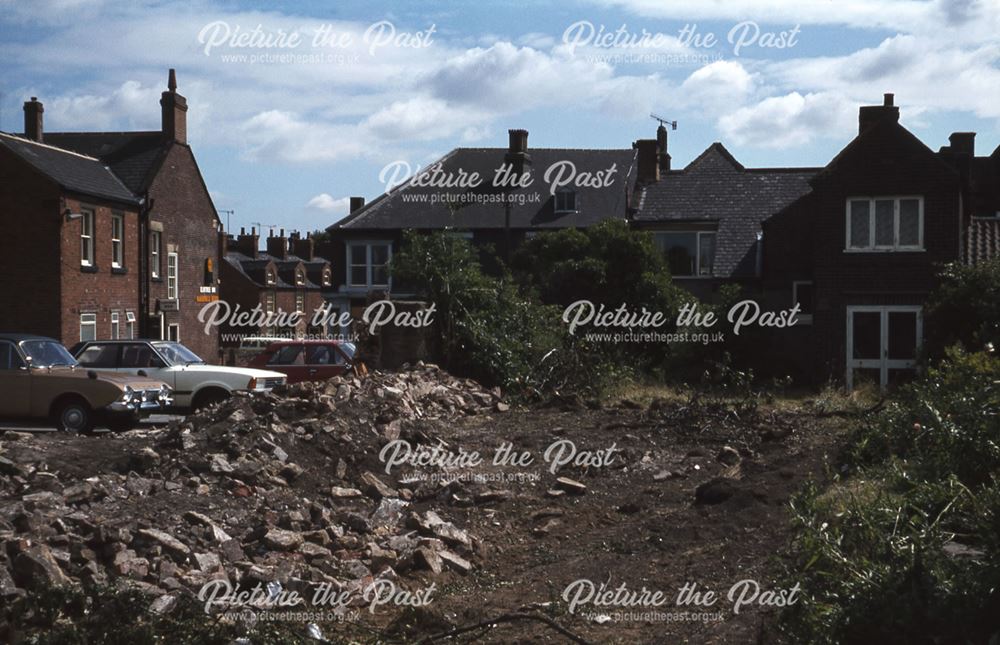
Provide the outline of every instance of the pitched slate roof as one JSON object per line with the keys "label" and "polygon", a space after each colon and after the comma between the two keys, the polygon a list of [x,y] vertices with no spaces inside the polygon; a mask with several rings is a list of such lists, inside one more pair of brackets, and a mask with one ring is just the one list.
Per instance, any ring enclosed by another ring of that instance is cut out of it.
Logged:
{"label": "pitched slate roof", "polygon": [[966,264],[975,264],[992,259],[1000,258],[1000,217],[973,217],[966,232],[965,259]]}
{"label": "pitched slate roof", "polygon": [[104,163],[97,159],[5,133],[0,133],[0,145],[9,150],[64,188],[78,193],[133,205],[138,204],[139,200],[114,174]]}
{"label": "pitched slate roof", "polygon": [[757,237],[761,230],[760,223],[810,191],[809,180],[821,169],[817,168],[744,168],[721,143],[715,142],[683,169],[669,172],[657,182],[642,188],[638,203],[638,212],[632,219],[641,228],[655,228],[656,224],[689,222],[718,222],[714,274],[719,277],[750,277],[756,274]]}
{"label": "pitched slate roof", "polygon": [[[514,203],[511,209],[511,229],[540,229],[590,226],[608,218],[624,219],[627,215],[628,195],[634,186],[636,152],[631,149],[568,149],[537,148],[529,150],[533,183],[528,187],[513,190]],[[437,162],[443,173],[478,173],[483,182],[477,188],[446,188],[400,185],[329,228],[345,229],[496,229],[504,228],[505,211],[501,198],[505,189],[493,185],[494,174],[505,164],[506,148],[456,148]],[[545,171],[562,160],[572,162],[578,174],[604,171],[613,166],[615,171],[610,187],[576,187],[578,211],[556,215],[554,211],[554,200],[544,179]],[[431,204],[429,198],[443,193],[458,194],[463,202],[453,209],[440,201]]]}
{"label": "pitched slate roof", "polygon": [[148,188],[167,153],[170,142],[165,140],[160,131],[139,131],[135,132],[67,132],[45,133],[45,141],[52,145],[103,160],[122,181],[135,193],[141,194]]}
{"label": "pitched slate roof", "polygon": [[[312,281],[309,269],[310,265],[326,261],[317,258],[307,261],[289,254],[284,260],[265,253],[259,253],[256,259],[234,251],[229,251],[224,259],[258,287],[291,288],[296,288],[294,281],[290,282],[286,279],[300,262],[304,264],[306,271],[306,280],[304,288],[311,289],[321,289],[320,285]],[[276,266],[275,284],[268,285],[266,281],[266,267],[272,263]]]}

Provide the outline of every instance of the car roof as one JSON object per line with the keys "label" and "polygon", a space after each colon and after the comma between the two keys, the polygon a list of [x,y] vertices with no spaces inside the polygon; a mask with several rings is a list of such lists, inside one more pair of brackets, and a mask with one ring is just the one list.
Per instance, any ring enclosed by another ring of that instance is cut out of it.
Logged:
{"label": "car roof", "polygon": [[28,340],[33,340],[50,341],[58,343],[59,341],[49,337],[28,334],[10,333],[0,333],[0,340],[7,340],[16,343]]}
{"label": "car roof", "polygon": [[99,339],[97,340],[81,341],[78,345],[93,344],[114,344],[137,343],[162,343],[177,342],[159,339],[113,339],[103,340]]}

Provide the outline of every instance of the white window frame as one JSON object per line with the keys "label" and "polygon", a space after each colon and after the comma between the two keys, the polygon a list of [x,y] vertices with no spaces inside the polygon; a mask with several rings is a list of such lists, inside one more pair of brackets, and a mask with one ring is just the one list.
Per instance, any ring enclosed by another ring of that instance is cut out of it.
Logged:
{"label": "white window frame", "polygon": [[121,328],[120,321],[120,316],[119,312],[112,312],[110,317],[111,327],[111,340],[118,340],[120,337],[120,332]]}
{"label": "white window frame", "polygon": [[331,275],[331,271],[328,269],[324,269],[322,273],[322,286],[330,286],[332,281]]}
{"label": "white window frame", "polygon": [[[799,304],[798,293],[798,287],[801,285],[812,285],[814,289],[813,307],[814,311],[816,305],[815,298],[815,286],[813,280],[800,280],[792,282],[792,305]],[[797,317],[798,324],[809,325],[813,323],[813,314],[807,314],[799,313]]]}
{"label": "white window frame", "polygon": [[[356,241],[346,241],[347,247],[346,257],[347,267],[347,283],[349,288],[386,288],[391,289],[392,277],[387,277],[386,283],[373,283],[374,266],[372,262],[372,247],[384,246],[387,248],[386,267],[391,262],[393,253],[391,241],[381,240],[358,240]],[[365,266],[366,280],[364,284],[354,283],[352,267]],[[365,262],[354,262],[353,254],[355,246],[365,246]]]}
{"label": "white window frame", "polygon": [[160,279],[160,260],[162,240],[162,233],[159,231],[152,231],[150,234],[150,275],[152,279]]}
{"label": "white window frame", "polygon": [[112,213],[111,220],[111,241],[112,257],[111,264],[112,268],[122,268],[124,265],[124,239],[125,219],[123,213]]}
{"label": "white window frame", "polygon": [[135,326],[136,318],[135,313],[131,311],[126,311],[126,327],[127,339],[131,340],[135,340]]}
{"label": "white window frame", "polygon": [[90,267],[95,266],[95,248],[94,239],[95,211],[87,209],[81,209],[82,216],[81,219],[81,266]]}
{"label": "white window frame", "polygon": [[295,294],[295,306],[297,312],[305,312],[305,294],[300,292]]}
{"label": "white window frame", "polygon": [[[80,313],[80,341],[91,340],[97,340],[97,317],[96,313]],[[84,338],[84,328],[87,327],[93,329],[92,338]]]}
{"label": "white window frame", "polygon": [[[923,308],[918,305],[879,305],[875,306],[846,306],[847,339],[846,346],[846,386],[848,391],[853,390],[853,370],[858,369],[878,369],[880,373],[880,388],[885,389],[888,384],[888,370],[893,369],[916,369],[917,359],[889,359],[887,355],[888,349],[888,318],[890,313],[899,312],[912,312],[916,314],[916,343],[915,354],[919,354],[923,340]],[[853,325],[853,316],[854,312],[880,312],[880,350],[881,354],[880,358],[857,359],[853,357],[854,342]]]}
{"label": "white window frame", "polygon": [[274,285],[276,282],[275,270],[270,268],[266,270],[266,285]]}
{"label": "white window frame", "polygon": [[[695,267],[696,273],[691,275],[676,275],[671,272],[671,278],[692,279],[711,279],[715,277],[714,270],[718,247],[718,230],[688,230],[661,230],[653,231],[654,238],[661,235],[675,235],[692,234],[696,235],[696,246]],[[701,262],[701,239],[702,235],[711,235],[715,237],[715,244],[713,249],[712,268],[711,272],[707,274],[700,274]]]}
{"label": "white window frame", "polygon": [[[175,342],[181,342],[180,327],[179,323],[171,323],[167,325],[166,334],[166,339]],[[172,331],[174,331],[173,335],[174,337],[172,339]]]}
{"label": "white window frame", "polygon": [[265,313],[273,313],[275,310],[276,299],[274,291],[270,291],[265,294]]}
{"label": "white window frame", "polygon": [[296,271],[296,286],[305,286],[305,271]]}
{"label": "white window frame", "polygon": [[167,298],[171,300],[178,300],[179,274],[179,262],[178,253],[172,252],[167,254]]}
{"label": "white window frame", "polygon": [[[845,252],[850,253],[921,252],[925,251],[924,222],[924,199],[922,195],[878,195],[876,196],[855,196],[847,198],[845,206]],[[916,200],[918,204],[918,245],[899,245],[900,217],[900,202],[904,200]],[[869,234],[870,246],[862,247],[851,246],[852,232],[851,204],[856,201],[869,201]],[[885,201],[893,199],[893,245],[876,245],[876,222],[875,205],[876,201]]]}

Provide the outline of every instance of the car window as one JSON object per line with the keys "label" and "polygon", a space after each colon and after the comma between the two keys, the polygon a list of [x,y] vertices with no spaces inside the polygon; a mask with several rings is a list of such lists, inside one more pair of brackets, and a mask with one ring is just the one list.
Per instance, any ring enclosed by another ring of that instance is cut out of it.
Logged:
{"label": "car window", "polygon": [[86,367],[103,368],[116,368],[118,365],[118,353],[119,349],[117,345],[111,345],[95,344],[87,347],[80,355],[78,359],[79,364]]}
{"label": "car window", "polygon": [[20,343],[20,347],[30,360],[33,367],[77,366],[77,362],[64,346],[54,340],[27,340]]}
{"label": "car window", "polygon": [[308,348],[307,364],[314,365],[340,365],[345,363],[344,359],[334,347],[326,345],[316,345]]}
{"label": "car window", "polygon": [[164,366],[163,362],[155,353],[149,345],[145,344],[127,344],[122,347],[121,367],[129,369],[144,368],[161,368]]}
{"label": "car window", "polygon": [[155,342],[153,344],[158,352],[163,356],[170,365],[204,364],[203,360],[193,352],[182,344],[175,342]]}
{"label": "car window", "polygon": [[268,362],[271,365],[304,365],[303,350],[303,345],[288,345],[280,348]]}
{"label": "car window", "polygon": [[17,370],[25,365],[13,344],[9,342],[0,342],[0,370]]}

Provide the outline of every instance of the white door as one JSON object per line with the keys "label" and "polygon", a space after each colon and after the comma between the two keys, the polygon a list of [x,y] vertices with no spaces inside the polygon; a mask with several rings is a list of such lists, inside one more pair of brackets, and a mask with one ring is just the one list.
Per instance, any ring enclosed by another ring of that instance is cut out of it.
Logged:
{"label": "white door", "polygon": [[847,308],[847,342],[846,381],[849,391],[860,378],[867,378],[884,388],[901,376],[915,369],[922,340],[922,309],[918,306],[855,306]]}

